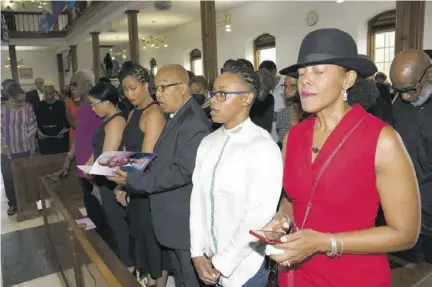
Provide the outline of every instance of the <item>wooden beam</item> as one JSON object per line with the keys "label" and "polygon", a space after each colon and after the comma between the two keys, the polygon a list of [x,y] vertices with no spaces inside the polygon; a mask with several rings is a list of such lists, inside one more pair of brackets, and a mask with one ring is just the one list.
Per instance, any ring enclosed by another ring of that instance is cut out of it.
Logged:
{"label": "wooden beam", "polygon": [[210,82],[214,81],[218,74],[217,53],[217,43],[216,24],[215,1],[200,1],[201,11],[201,29],[202,35],[203,57],[202,56],[203,63],[203,67],[204,75],[207,79]]}
{"label": "wooden beam", "polygon": [[70,48],[71,57],[72,67],[72,72],[73,74],[77,72],[78,70],[78,60],[77,49],[77,45],[71,45]]}
{"label": "wooden beam", "polygon": [[395,54],[408,49],[416,49],[423,50],[424,21],[425,13],[425,1],[396,1],[396,19]]}
{"label": "wooden beam", "polygon": [[19,82],[18,70],[17,63],[17,58],[15,45],[9,45],[9,52],[10,64],[12,79],[16,81],[17,82]]}
{"label": "wooden beam", "polygon": [[130,59],[135,61],[140,64],[140,41],[138,31],[138,27],[137,14],[140,12],[137,10],[128,10],[124,13],[126,13],[128,21],[129,44],[129,57]]}
{"label": "wooden beam", "polygon": [[58,71],[59,75],[59,86],[60,90],[63,90],[64,88],[64,71],[63,60],[63,56],[60,52],[60,54],[56,54],[57,62]]}
{"label": "wooden beam", "polygon": [[99,67],[100,63],[100,53],[99,32],[91,32],[92,40],[93,60],[93,67],[95,79],[95,83],[98,83],[100,77],[99,73],[100,69]]}
{"label": "wooden beam", "polygon": [[9,38],[12,39],[35,39],[54,38],[62,38],[66,37],[66,32],[64,31],[52,31],[48,33],[34,32],[23,32],[25,31],[18,32],[10,31],[9,34]]}

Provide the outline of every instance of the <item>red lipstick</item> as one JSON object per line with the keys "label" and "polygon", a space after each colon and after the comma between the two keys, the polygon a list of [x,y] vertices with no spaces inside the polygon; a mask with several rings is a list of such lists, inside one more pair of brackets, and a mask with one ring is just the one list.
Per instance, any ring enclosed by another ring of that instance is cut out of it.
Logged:
{"label": "red lipstick", "polygon": [[317,95],[314,93],[309,92],[305,91],[301,92],[301,97],[307,98],[312,97]]}

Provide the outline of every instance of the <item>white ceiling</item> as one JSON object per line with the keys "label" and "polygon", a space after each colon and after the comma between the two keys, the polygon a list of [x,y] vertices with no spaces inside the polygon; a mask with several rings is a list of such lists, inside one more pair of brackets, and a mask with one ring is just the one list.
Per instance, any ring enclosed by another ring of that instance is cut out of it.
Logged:
{"label": "white ceiling", "polygon": [[[140,34],[140,37],[148,36],[152,33],[162,32],[162,31],[173,28],[177,26],[200,20],[200,0],[194,0],[192,1],[172,1],[172,6],[170,10],[166,11],[159,11],[155,9],[153,4],[149,5],[149,2],[155,2],[153,1],[143,1],[137,6],[137,10],[140,10],[138,17],[138,22]],[[128,22],[126,14],[121,16],[121,17],[106,23],[99,37],[100,42],[104,44],[120,44],[128,41]],[[226,1],[220,0],[216,0],[216,12],[221,13],[240,6],[246,3],[247,0]]]}

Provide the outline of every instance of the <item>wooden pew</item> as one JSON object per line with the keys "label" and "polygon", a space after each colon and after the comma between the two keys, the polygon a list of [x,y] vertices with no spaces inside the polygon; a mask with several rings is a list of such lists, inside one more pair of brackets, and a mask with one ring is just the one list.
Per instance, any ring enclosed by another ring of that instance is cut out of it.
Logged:
{"label": "wooden pew", "polygon": [[65,179],[56,182],[47,177],[43,177],[39,178],[39,184],[42,197],[43,213],[44,223],[48,240],[47,246],[54,263],[66,286],[71,287],[97,286],[110,287],[124,286],[127,287],[137,287],[141,286],[135,278],[130,273],[120,260],[97,233],[95,230],[85,230],[85,226],[77,225],[75,220],[84,217],[80,211],[83,207],[81,186],[74,170]]}

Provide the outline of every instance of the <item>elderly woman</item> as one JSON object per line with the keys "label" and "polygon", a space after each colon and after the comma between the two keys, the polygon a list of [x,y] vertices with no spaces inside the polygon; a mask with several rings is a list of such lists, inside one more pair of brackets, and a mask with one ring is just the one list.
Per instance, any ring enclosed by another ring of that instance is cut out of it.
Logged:
{"label": "elderly woman", "polygon": [[[358,57],[356,44],[350,35],[338,29],[320,29],[308,34],[303,41],[299,53],[298,64],[283,69],[280,73],[297,78],[302,108],[313,115],[292,128],[285,138],[283,155],[285,159],[284,176],[284,185],[287,195],[280,203],[280,213],[267,225],[265,229],[279,232],[288,227],[287,216],[291,219],[293,233],[280,238],[282,242],[267,250],[271,257],[287,269],[280,272],[279,286],[342,286],[391,287],[391,273],[386,253],[407,249],[413,246],[417,240],[420,226],[420,206],[418,186],[413,166],[397,133],[390,126],[368,113],[358,104],[350,105],[350,91],[355,84],[358,75],[366,78],[376,72],[376,66],[370,61]],[[380,202],[388,225],[375,227],[375,220]]]}
{"label": "elderly woman", "polygon": [[16,202],[13,179],[13,173],[11,164],[11,160],[21,158],[25,158],[35,154],[36,150],[35,141],[35,137],[37,130],[36,120],[32,106],[25,102],[25,93],[17,82],[10,80],[5,80],[2,84],[2,96],[8,100],[1,104],[1,171],[4,182],[5,190],[9,204],[8,215],[14,215],[16,211]]}
{"label": "elderly woman", "polygon": [[72,117],[67,108],[64,102],[57,99],[55,87],[53,82],[48,81],[44,83],[44,101],[40,103],[35,112],[38,124],[38,139],[40,152],[42,155],[64,153],[68,152],[69,148],[69,128],[73,123]]}

